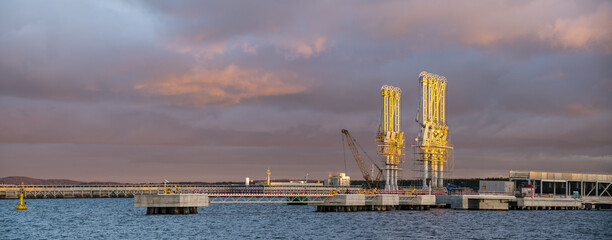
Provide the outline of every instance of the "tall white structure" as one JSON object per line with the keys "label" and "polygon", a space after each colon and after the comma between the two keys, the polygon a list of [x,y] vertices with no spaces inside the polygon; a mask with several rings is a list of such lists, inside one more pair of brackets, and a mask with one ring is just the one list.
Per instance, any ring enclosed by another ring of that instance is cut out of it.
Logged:
{"label": "tall white structure", "polygon": [[401,130],[400,125],[400,108],[401,88],[385,85],[381,86],[381,92],[383,100],[380,123],[376,138],[377,144],[377,153],[385,165],[385,190],[398,190],[398,184],[397,186],[399,164],[403,162],[404,151],[404,134]]}
{"label": "tall white structure", "polygon": [[416,121],[420,124],[421,130],[413,146],[413,150],[417,163],[422,165],[422,169],[423,173],[422,177],[424,189],[439,187],[444,187],[443,182],[445,169],[452,157],[451,153],[453,149],[448,140],[449,130],[447,123],[445,114],[446,106],[445,102],[447,81],[445,77],[422,71],[419,76],[420,96],[420,100],[417,117]]}

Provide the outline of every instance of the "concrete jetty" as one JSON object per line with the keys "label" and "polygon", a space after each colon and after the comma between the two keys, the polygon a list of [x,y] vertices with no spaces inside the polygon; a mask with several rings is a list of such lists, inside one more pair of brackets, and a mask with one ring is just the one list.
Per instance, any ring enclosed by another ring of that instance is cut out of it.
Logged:
{"label": "concrete jetty", "polygon": [[209,206],[209,196],[206,194],[160,194],[156,195],[134,195],[134,207],[147,207],[147,214],[198,214],[198,207],[205,207]]}
{"label": "concrete jetty", "polygon": [[399,204],[398,209],[401,210],[428,210],[432,207],[436,206],[436,196],[434,195],[400,195],[399,198]]}
{"label": "concrete jetty", "polygon": [[329,197],[322,203],[312,204],[317,206],[317,211],[322,212],[342,212],[365,211],[379,211],[402,210],[429,210],[431,207],[436,205],[435,199],[436,199],[434,195],[415,195],[411,196],[405,195],[382,194],[374,195],[344,194],[340,194]]}
{"label": "concrete jetty", "polygon": [[376,195],[368,202],[367,200],[366,204],[371,210],[376,211],[382,211],[395,210],[399,204],[399,196],[397,195],[387,195],[379,194],[381,195]]}
{"label": "concrete jetty", "polygon": [[[456,209],[500,210],[537,210],[608,209],[612,209],[612,197],[608,193],[612,187],[606,183],[600,182],[591,183],[584,182],[586,195],[574,194],[570,195],[548,194],[544,188],[544,195],[533,193],[541,191],[537,186],[529,193],[522,192],[484,193],[469,195],[407,195],[405,191],[398,194],[380,194],[376,195],[364,194],[361,188],[344,188],[341,192],[351,195],[361,195],[365,198],[364,202],[356,205],[345,205],[340,202],[349,200],[335,199],[342,194],[330,195],[330,187],[246,187],[193,185],[177,185],[183,195],[207,195],[210,199],[209,203],[273,203],[306,204],[313,206],[323,206],[318,211],[369,211],[376,210],[380,211],[395,210],[426,210],[437,207],[446,207]],[[62,186],[24,185],[24,198],[78,198],[101,197],[130,197],[142,195],[155,196],[163,192],[163,185],[124,185],[94,186],[88,185]],[[188,206],[174,205],[170,206],[150,205],[149,214],[156,214],[182,212],[195,213],[198,206],[209,206],[207,205]],[[18,199],[21,185],[0,185],[0,199]],[[573,188],[582,185],[570,181],[567,185]],[[135,204],[141,202],[146,200],[135,199]],[[137,207],[149,207],[144,204]],[[180,207],[187,207],[186,211]]]}
{"label": "concrete jetty", "polygon": [[444,195],[442,196],[436,196],[436,203],[442,205],[448,206],[453,209],[470,210],[509,210],[509,201],[516,201],[516,198],[513,196],[497,195]]}
{"label": "concrete jetty", "polygon": [[557,198],[535,197],[519,197],[503,195],[444,195],[442,196],[436,196],[436,202],[439,206],[444,205],[453,209],[464,210],[571,210],[600,208],[609,208],[612,199],[605,201],[598,198],[600,202],[594,203],[594,200],[586,201],[584,199],[568,198]]}
{"label": "concrete jetty", "polygon": [[565,198],[559,198],[525,197],[517,198],[516,203],[511,203],[510,208],[514,210],[576,210],[581,208],[583,204],[579,199]]}
{"label": "concrete jetty", "polygon": [[334,195],[326,199],[321,203],[316,204],[317,206],[317,211],[322,212],[346,212],[363,211],[367,210],[366,206],[365,195],[361,194],[337,194],[339,195]]}

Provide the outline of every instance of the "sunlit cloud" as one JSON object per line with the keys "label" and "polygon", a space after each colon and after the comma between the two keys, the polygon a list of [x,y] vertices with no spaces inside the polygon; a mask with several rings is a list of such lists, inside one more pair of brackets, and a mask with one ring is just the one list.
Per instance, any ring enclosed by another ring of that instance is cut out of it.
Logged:
{"label": "sunlit cloud", "polygon": [[257,69],[249,69],[241,68],[235,65],[230,65],[225,68],[219,69],[209,69],[198,67],[194,68],[188,73],[180,75],[167,77],[161,80],[136,84],[133,88],[144,94],[150,96],[158,96],[163,98],[167,103],[190,106],[204,106],[214,104],[236,104],[246,99],[268,96],[274,96],[301,93],[308,90],[304,83],[297,83],[297,74],[291,73],[282,73],[268,72]]}
{"label": "sunlit cloud", "polygon": [[[168,44],[168,48],[181,54],[185,54],[190,55],[194,58],[199,60],[204,59],[211,59],[217,56],[225,54],[228,48],[227,43],[222,41],[218,42],[207,42],[196,44],[191,43],[192,40],[188,40],[183,37],[177,37],[175,40]],[[202,40],[200,39],[204,37],[202,35],[198,35],[193,41]]]}
{"label": "sunlit cloud", "polygon": [[587,115],[591,114],[596,113],[597,109],[591,105],[579,104],[572,104],[568,106],[568,108],[572,114],[581,115]]}
{"label": "sunlit cloud", "polygon": [[326,37],[320,35],[309,39],[282,39],[276,42],[277,52],[283,55],[286,59],[290,59],[303,58],[307,59],[311,57],[317,56],[325,50],[327,46],[327,41]]}
{"label": "sunlit cloud", "polygon": [[593,13],[573,18],[562,18],[556,19],[554,23],[547,25],[540,33],[540,38],[553,44],[564,48],[575,49],[600,50],[608,53],[612,53],[612,3],[608,3],[601,6]]}

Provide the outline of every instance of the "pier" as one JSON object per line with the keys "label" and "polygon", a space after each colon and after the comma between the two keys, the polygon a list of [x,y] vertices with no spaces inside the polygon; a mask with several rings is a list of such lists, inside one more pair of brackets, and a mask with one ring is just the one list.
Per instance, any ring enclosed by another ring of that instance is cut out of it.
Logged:
{"label": "pier", "polygon": [[466,210],[508,210],[509,202],[516,201],[516,197],[512,196],[496,195],[449,195],[447,196],[436,196],[436,203],[453,209]]}
{"label": "pier", "polygon": [[[382,189],[377,195],[365,194],[362,188],[355,187],[342,187],[341,192],[351,195],[358,195],[365,196],[363,206],[385,206],[377,209],[425,210],[437,207],[444,207],[461,210],[528,210],[551,209],[608,209],[612,207],[612,196],[584,196],[577,198],[571,195],[535,194],[528,196],[518,196],[514,193],[500,193],[496,194],[484,193],[468,195],[454,195],[444,194],[430,195],[425,192],[397,191],[386,192]],[[329,198],[340,194],[330,194],[330,190],[338,188],[326,187],[251,187],[227,186],[177,185],[180,194],[205,194],[210,198],[208,203],[269,203],[302,204],[330,206]],[[0,185],[0,199],[18,199],[22,187],[24,196],[28,199],[47,198],[133,198],[138,195],[155,195],[163,193],[163,184],[153,185],[73,186],[9,185]],[[364,209],[376,209],[378,207],[368,207]]]}
{"label": "pier", "polygon": [[[504,189],[510,188],[501,192],[483,191],[467,194],[436,190],[431,192],[424,190],[366,190],[356,186],[263,186],[176,184],[177,189],[176,194],[164,194],[164,184],[87,185],[59,186],[31,185],[0,185],[0,199],[18,199],[21,193],[26,199],[49,198],[134,198],[134,207],[147,207],[147,214],[189,214],[198,212],[197,207],[206,207],[210,204],[247,203],[268,203],[295,204],[316,206],[316,210],[320,212],[384,211],[395,210],[428,210],[432,208],[449,208],[459,210],[543,210],[612,209],[612,175],[576,174],[529,172],[520,172],[510,171],[510,182],[500,182]],[[489,190],[495,187],[492,183],[488,182]]]}

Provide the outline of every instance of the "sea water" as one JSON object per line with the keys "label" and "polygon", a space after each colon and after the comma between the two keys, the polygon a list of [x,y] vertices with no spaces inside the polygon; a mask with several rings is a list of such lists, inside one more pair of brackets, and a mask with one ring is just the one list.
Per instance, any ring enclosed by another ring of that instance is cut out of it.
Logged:
{"label": "sea water", "polygon": [[187,215],[146,215],[146,208],[134,208],[132,198],[91,198],[89,199],[26,199],[28,210],[15,210],[14,206],[19,200],[0,200],[0,239],[612,239],[612,211],[600,210],[588,210],[566,211],[561,210],[527,211],[481,211],[438,209],[426,211],[348,212],[316,212],[316,206],[275,204],[212,204],[208,207],[199,207],[199,214]]}

